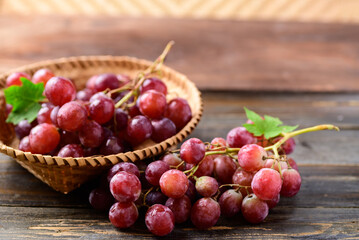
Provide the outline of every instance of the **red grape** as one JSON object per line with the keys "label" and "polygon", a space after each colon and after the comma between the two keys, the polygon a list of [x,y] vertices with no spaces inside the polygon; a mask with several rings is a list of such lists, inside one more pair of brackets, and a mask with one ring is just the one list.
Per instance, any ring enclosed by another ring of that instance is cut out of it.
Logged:
{"label": "red grape", "polygon": [[176,133],[176,127],[172,121],[167,118],[163,118],[161,119],[155,119],[151,121],[152,127],[153,127],[153,131],[151,137],[152,140],[158,143],[163,141],[175,135]]}
{"label": "red grape", "polygon": [[93,87],[96,92],[105,91],[103,90],[110,89],[114,89],[119,88],[120,84],[119,80],[118,80],[116,75],[109,73],[106,73],[98,75],[97,76],[94,81]]}
{"label": "red grape", "polygon": [[[166,162],[170,167],[177,167],[182,161],[177,154],[173,153],[168,153],[170,154],[166,154],[163,158],[162,161]],[[183,165],[179,167],[179,170],[184,170],[184,164],[182,164]]]}
{"label": "red grape", "polygon": [[119,153],[124,152],[124,146],[122,141],[118,138],[114,136],[111,136],[105,140],[102,145],[100,151],[102,155],[110,155]]}
{"label": "red grape", "polygon": [[136,201],[139,197],[141,193],[141,183],[137,176],[131,173],[125,172],[126,171],[121,171],[119,172],[113,176],[110,182],[110,190],[112,194],[117,201],[122,203],[126,203]]}
{"label": "red grape", "polygon": [[[234,184],[238,184],[242,186],[251,186],[251,183],[254,175],[252,172],[248,172],[239,167],[235,172],[232,177],[232,183]],[[248,189],[246,190],[245,188],[241,188],[240,191],[243,197],[244,197],[247,195],[247,191],[248,190],[251,194],[252,192],[251,188]]]}
{"label": "red grape", "polygon": [[189,183],[188,182],[187,176],[181,171],[174,169],[170,170],[169,170],[163,174],[162,175],[159,181],[162,193],[171,198],[179,198],[183,196],[186,192],[188,188]]}
{"label": "red grape", "polygon": [[243,200],[241,210],[242,208],[242,213],[245,219],[249,222],[254,224],[262,222],[267,217],[269,210],[268,206],[266,202],[259,199],[256,195],[252,194],[246,196]]}
{"label": "red grape", "polygon": [[32,78],[32,82],[36,84],[37,83],[43,82],[45,87],[46,85],[49,80],[50,79],[55,76],[53,72],[52,72],[48,69],[43,68],[38,70],[37,70],[34,74]]}
{"label": "red grape", "polygon": [[153,119],[157,119],[162,117],[166,109],[166,104],[167,106],[165,95],[159,92],[152,90],[148,90],[150,91],[147,91],[141,95],[140,94],[138,105],[141,113],[149,118]]}
{"label": "red grape", "polygon": [[138,210],[136,206],[133,202],[127,203],[122,203],[116,202],[110,209],[109,214],[109,218],[112,224],[116,227],[121,229],[131,227],[136,221],[138,217]]}
{"label": "red grape", "polygon": [[164,82],[157,78],[156,78],[152,77],[154,78],[149,78],[144,81],[140,88],[140,93],[142,94],[147,91],[150,90],[154,90],[161,93],[165,95],[167,95],[167,88]]}
{"label": "red grape", "polygon": [[289,158],[288,161],[289,164],[291,168],[292,168],[298,171],[298,167],[294,159],[293,158]]}
{"label": "red grape", "polygon": [[227,143],[230,147],[235,148],[240,148],[248,144],[252,144],[256,143],[256,138],[249,132],[248,132],[246,128],[242,127],[238,127],[229,131],[227,135]]}
{"label": "red grape", "polygon": [[[290,138],[287,140],[280,146],[279,151],[280,154],[284,154],[288,155],[292,153],[294,151],[296,144],[294,139],[292,138]],[[274,139],[274,143],[278,142],[278,141],[283,138],[281,137],[277,137],[279,138]]]}
{"label": "red grape", "polygon": [[130,120],[127,127],[127,133],[133,145],[137,145],[141,143],[150,137],[152,133],[152,126],[150,121],[147,117],[140,115],[138,115]]}
{"label": "red grape", "polygon": [[6,80],[6,86],[9,87],[14,85],[21,86],[22,86],[22,82],[21,82],[20,78],[23,77],[29,80],[32,78],[26,73],[22,72],[16,72],[9,75]]}
{"label": "red grape", "polygon": [[70,132],[63,130],[59,133],[61,133],[61,141],[60,139],[61,146],[63,146],[69,144],[80,144],[79,136],[78,136],[77,132]]}
{"label": "red grape", "polygon": [[196,138],[190,138],[182,144],[180,151],[180,155],[181,159],[188,163],[197,165],[204,157],[205,155],[205,146],[203,142],[200,139]]}
{"label": "red grape", "polygon": [[215,225],[217,222],[220,216],[220,205],[216,201],[211,198],[200,198],[193,206],[191,212],[191,220],[192,222],[197,228],[202,229],[206,229],[211,227]]}
{"label": "red grape", "polygon": [[218,180],[222,183],[231,183],[232,181],[232,177],[237,168],[237,166],[233,160],[233,159],[228,156],[224,155],[219,155],[221,156],[217,156],[214,160],[214,172],[217,177]]}
{"label": "red grape", "polygon": [[141,115],[141,113],[137,105],[135,105],[133,106],[128,109],[128,113],[131,118],[134,118],[136,116]]}
{"label": "red grape", "polygon": [[37,122],[40,124],[43,123],[47,123],[52,124],[51,115],[51,113],[54,107],[51,105],[45,105],[39,110],[37,118]]}
{"label": "red grape", "polygon": [[87,113],[86,108],[76,102],[72,101],[71,102],[65,103],[59,110],[57,116],[57,122],[60,128],[61,128],[67,131],[76,131],[80,129],[84,124],[86,121],[87,117]]}
{"label": "red grape", "polygon": [[58,125],[57,118],[58,112],[60,108],[61,107],[57,106],[53,108],[50,114],[50,117],[52,124],[56,126],[56,127],[60,127]]}
{"label": "red grape", "polygon": [[123,74],[117,74],[117,78],[120,83],[120,86],[118,87],[121,87],[125,85],[130,82],[131,82],[131,77],[127,75]]}
{"label": "red grape", "polygon": [[213,155],[207,155],[209,156],[205,156],[201,163],[198,166],[198,168],[194,174],[197,177],[205,176],[209,176],[212,175],[214,168],[214,160],[215,156]]}
{"label": "red grape", "polygon": [[168,234],[171,233],[174,227],[175,221],[174,215],[172,211],[167,207],[160,204],[155,204],[149,208],[145,216],[145,222],[147,227],[149,231],[155,235],[159,236],[163,236]]}
{"label": "red grape", "polygon": [[115,109],[114,102],[108,97],[103,96],[105,97],[93,98],[93,96],[90,100],[89,110],[91,118],[100,124],[106,123],[106,122],[110,121],[114,114]]}
{"label": "red grape", "polygon": [[270,210],[271,209],[273,208],[279,203],[280,199],[280,194],[278,194],[277,197],[274,198],[270,200],[267,200],[266,202]]}
{"label": "red grape", "polygon": [[280,161],[281,162],[276,161],[273,159],[267,159],[265,162],[263,167],[266,168],[272,168],[272,166],[273,166],[275,170],[279,172],[279,163],[281,167],[281,171],[283,171],[283,170],[288,168],[288,166],[286,162]]}
{"label": "red grape", "polygon": [[29,138],[30,137],[26,136],[22,138],[19,144],[19,150],[20,150],[24,152],[32,152],[32,150],[30,144]]}
{"label": "red grape", "polygon": [[89,101],[93,94],[93,90],[85,88],[85,89],[82,90],[77,92],[76,97],[76,99],[84,101]]}
{"label": "red grape", "polygon": [[68,144],[61,148],[57,155],[60,157],[72,157],[76,158],[79,157],[83,157],[84,155],[83,149],[82,149],[81,145],[75,144]]}
{"label": "red grape", "polygon": [[292,168],[293,169],[287,169],[282,172],[283,178],[283,183],[282,188],[280,192],[281,195],[287,197],[291,197],[295,195],[299,192],[301,185],[301,177],[298,171]]}
{"label": "red grape", "polygon": [[74,100],[76,96],[76,92],[75,87],[71,80],[61,77],[52,77],[47,83],[45,87],[44,93],[50,102],[56,106],[61,106],[68,102]]}
{"label": "red grape", "polygon": [[114,117],[112,122],[112,126],[113,124],[115,130],[118,131],[125,129],[126,129],[128,121],[128,114],[123,110],[119,108],[117,108],[116,110],[115,108]]}
{"label": "red grape", "polygon": [[254,175],[251,185],[252,189],[255,195],[259,198],[263,200],[270,200],[276,197],[280,193],[282,185],[282,180],[280,175],[276,170],[268,168],[264,168],[260,170]]}
{"label": "red grape", "polygon": [[190,180],[187,182],[189,183],[188,188],[185,194],[186,195],[190,198],[191,202],[194,202],[196,200],[197,196],[197,192],[195,186],[195,184]]}
{"label": "red grape", "polygon": [[218,190],[218,183],[216,179],[212,177],[208,176],[203,176],[199,178],[196,181],[195,187],[198,193],[204,197],[210,197],[216,194]]}
{"label": "red grape", "polygon": [[79,133],[79,137],[81,144],[87,147],[92,147],[92,148],[100,146],[104,138],[104,134],[103,129],[97,122],[93,121],[87,120],[80,130]]}
{"label": "red grape", "polygon": [[86,88],[92,90],[94,92],[96,92],[95,87],[95,83],[97,76],[98,75],[95,75],[91,77],[87,80],[86,84]]}
{"label": "red grape", "polygon": [[159,186],[159,181],[162,175],[170,169],[169,165],[166,162],[158,160],[151,163],[147,166],[145,173],[146,180],[152,185],[155,186]]}
{"label": "red grape", "polygon": [[170,208],[174,215],[176,224],[177,223],[182,223],[186,221],[189,218],[191,210],[191,201],[187,195],[185,195],[180,198],[175,198],[177,199],[171,198],[170,198],[166,201],[165,205],[169,208]]}
{"label": "red grape", "polygon": [[14,129],[17,137],[20,139],[22,139],[24,137],[29,135],[31,128],[32,130],[32,126],[27,120],[23,120],[19,122],[18,125],[16,125]]}
{"label": "red grape", "polygon": [[[210,150],[211,148],[211,150],[215,149],[222,150],[225,148],[220,148],[221,147],[226,147],[227,143],[225,139],[220,137],[218,137],[214,138],[211,142]],[[220,149],[218,149],[219,147]]]}
{"label": "red grape", "polygon": [[150,206],[157,204],[161,204],[164,205],[169,197],[166,196],[162,193],[158,191],[153,191],[148,194],[147,195],[145,200],[147,205]]}
{"label": "red grape", "polygon": [[138,177],[140,177],[140,173],[139,170],[135,164],[127,162],[120,162],[113,166],[112,167],[108,172],[107,175],[107,181],[110,182],[113,176],[117,173],[121,171],[123,171],[134,174],[135,175]]}
{"label": "red grape", "polygon": [[56,148],[60,141],[60,135],[54,125],[46,123],[42,123],[33,128],[30,132],[29,138],[30,142],[31,149],[33,150],[33,153],[45,154],[50,152]]}
{"label": "red grape", "polygon": [[267,154],[263,147],[260,146],[255,144],[250,144],[242,147],[238,153],[238,162],[241,167],[246,171],[257,171],[263,167],[264,163],[263,157],[267,157]]}
{"label": "red grape", "polygon": [[241,208],[243,198],[241,193],[236,191],[232,189],[229,189],[222,194],[219,200],[219,202],[221,209],[221,214],[222,214],[227,217],[232,217],[239,213]]}
{"label": "red grape", "polygon": [[192,112],[187,100],[186,100],[182,98],[174,98],[168,103],[166,111],[164,116],[170,119],[176,126],[177,131],[179,131],[191,120],[192,116]]}
{"label": "red grape", "polygon": [[113,203],[114,203],[114,199],[110,192],[109,193],[108,189],[98,188],[94,188],[90,193],[89,197],[89,201],[93,208],[100,211],[108,211]]}

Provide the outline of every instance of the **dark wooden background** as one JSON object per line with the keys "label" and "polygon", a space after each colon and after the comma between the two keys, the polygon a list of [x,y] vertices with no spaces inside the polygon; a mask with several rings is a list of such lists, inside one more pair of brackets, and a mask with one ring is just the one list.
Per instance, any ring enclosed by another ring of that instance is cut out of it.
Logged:
{"label": "dark wooden background", "polygon": [[[337,124],[343,131],[310,133],[296,138],[297,146],[293,158],[298,162],[303,181],[301,190],[295,198],[282,199],[278,207],[273,209],[264,223],[257,225],[249,225],[240,217],[233,219],[221,218],[216,226],[206,231],[195,230],[190,223],[179,225],[167,238],[179,238],[216,239],[220,238],[273,239],[303,238],[310,239],[359,239],[359,47],[359,25],[340,24],[216,21],[202,20],[142,19],[67,17],[26,17],[0,16],[0,71],[8,71],[12,68],[42,60],[61,57],[84,55],[127,55],[152,60],[158,55],[169,40],[175,40],[176,44],[170,54],[166,64],[187,75],[202,90],[204,103],[204,115],[199,125],[192,135],[207,141],[216,136],[224,137],[229,130],[245,121],[243,105],[262,114],[277,116],[287,124],[298,124],[303,127],[324,123]],[[57,193],[35,178],[11,159],[0,155],[0,239],[87,239],[154,238],[145,228],[143,219],[139,219],[135,226],[127,230],[119,231],[111,225],[106,216],[91,209],[87,201],[89,184],[67,195]]]}

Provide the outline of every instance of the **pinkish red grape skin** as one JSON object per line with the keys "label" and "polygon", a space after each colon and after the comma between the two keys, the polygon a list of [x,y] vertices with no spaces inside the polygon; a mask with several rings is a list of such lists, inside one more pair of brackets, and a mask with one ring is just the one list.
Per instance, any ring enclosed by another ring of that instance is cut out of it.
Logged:
{"label": "pinkish red grape skin", "polygon": [[173,228],[174,228],[175,220],[173,212],[167,207],[159,204],[155,204],[148,209],[146,214],[145,217],[145,222],[147,227],[150,232],[157,236],[164,236],[172,232]]}

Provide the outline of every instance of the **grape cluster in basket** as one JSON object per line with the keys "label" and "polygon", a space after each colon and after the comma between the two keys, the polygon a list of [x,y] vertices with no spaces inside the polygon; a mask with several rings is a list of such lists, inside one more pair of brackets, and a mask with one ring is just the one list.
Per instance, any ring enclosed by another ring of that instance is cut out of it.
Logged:
{"label": "grape cluster in basket", "polygon": [[[191,138],[184,142],[180,149],[166,153],[164,156],[146,164],[142,161],[133,163],[123,162],[114,165],[102,179],[107,179],[99,182],[99,186],[90,193],[89,200],[92,206],[98,210],[109,211],[109,219],[114,226],[121,229],[131,227],[139,217],[139,209],[146,211],[145,218],[145,223],[149,231],[156,235],[161,236],[169,234],[174,228],[175,224],[191,221],[194,226],[199,229],[206,229],[215,225],[221,216],[232,217],[241,214],[247,222],[255,224],[264,221],[268,214],[270,209],[277,205],[281,197],[291,197],[297,194],[301,186],[301,179],[296,162],[286,156],[294,151],[295,145],[293,137],[303,133],[328,129],[339,129],[332,125],[319,125],[314,127],[293,131],[297,126],[292,127],[279,125],[280,120],[266,115],[263,119],[251,110],[245,109],[250,119],[247,123],[230,131],[225,139],[219,137],[215,138],[209,143],[205,143],[196,138]],[[260,135],[262,129],[264,134]]]}
{"label": "grape cluster in basket", "polygon": [[[23,111],[12,109],[12,105],[7,105],[9,112],[8,120],[16,124],[15,129],[16,135],[20,140],[19,149],[26,152],[64,157],[80,157],[98,155],[109,155],[129,151],[142,144],[143,145],[161,142],[173,136],[185,126],[192,118],[192,112],[187,100],[180,97],[173,97],[169,99],[167,87],[163,81],[156,77],[150,77],[150,73],[155,73],[164,60],[164,56],[147,69],[147,73],[133,79],[126,75],[121,74],[117,75],[109,73],[95,75],[86,82],[86,88],[77,92],[73,82],[67,78],[56,76],[48,69],[40,69],[31,77],[25,73],[17,72],[10,75],[6,82],[8,87],[5,91],[6,100],[10,103],[16,104],[16,108],[22,108],[14,99],[21,91],[28,94],[39,95],[38,101],[42,104],[38,111],[24,111],[33,106],[23,98],[24,103],[30,106]],[[35,119],[31,122],[32,118],[28,116],[35,113]],[[26,119],[20,121],[21,117]]]}

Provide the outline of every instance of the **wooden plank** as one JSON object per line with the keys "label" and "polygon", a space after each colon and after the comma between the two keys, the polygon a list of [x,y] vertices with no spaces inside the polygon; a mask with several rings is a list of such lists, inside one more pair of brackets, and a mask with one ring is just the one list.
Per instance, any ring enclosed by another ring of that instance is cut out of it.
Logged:
{"label": "wooden plank", "polygon": [[36,16],[30,17],[0,16],[1,53],[0,60],[0,70],[4,71],[23,64],[47,59],[77,55],[128,55],[152,60],[156,58],[169,40],[173,39],[177,43],[168,58],[168,65],[187,75],[202,89],[229,89],[279,91],[359,91],[357,81],[359,74],[359,33],[357,25],[345,24],[297,23],[269,22],[250,22],[203,20],[153,19],[146,19],[95,17],[82,17]]}
{"label": "wooden plank", "polygon": [[[221,218],[217,224],[209,230],[203,231],[195,229],[192,224],[188,222],[183,224],[177,225],[172,233],[165,237],[168,239],[212,239],[220,236],[221,239],[282,239],[295,238],[318,239],[355,239],[359,238],[359,224],[358,220],[359,208],[288,208],[279,206],[271,210],[271,211],[265,222],[257,225],[251,225],[245,222],[240,215],[231,219]],[[44,208],[0,207],[1,220],[0,233],[0,238],[5,239],[47,239],[51,238],[62,239],[112,239],[116,238],[136,239],[140,237],[142,239],[158,239],[147,231],[143,218],[139,218],[134,226],[125,230],[119,230],[113,227],[108,220],[106,215],[99,214],[92,210],[59,208]]]}

